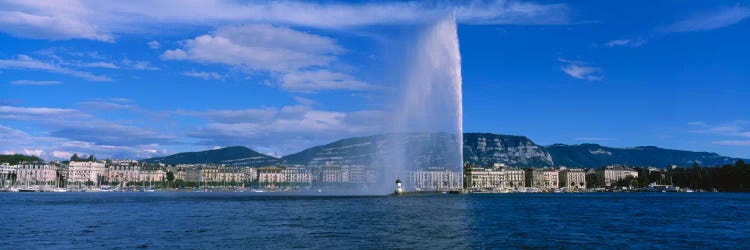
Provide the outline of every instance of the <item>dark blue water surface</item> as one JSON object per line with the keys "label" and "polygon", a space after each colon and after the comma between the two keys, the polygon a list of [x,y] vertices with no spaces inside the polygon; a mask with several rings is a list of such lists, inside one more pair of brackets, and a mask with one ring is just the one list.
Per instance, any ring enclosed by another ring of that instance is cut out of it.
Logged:
{"label": "dark blue water surface", "polygon": [[260,248],[264,249],[293,248],[547,248],[750,248],[750,193],[622,193],[560,194],[498,194],[338,197],[314,197],[267,195],[244,193],[0,193],[0,249],[58,248]]}

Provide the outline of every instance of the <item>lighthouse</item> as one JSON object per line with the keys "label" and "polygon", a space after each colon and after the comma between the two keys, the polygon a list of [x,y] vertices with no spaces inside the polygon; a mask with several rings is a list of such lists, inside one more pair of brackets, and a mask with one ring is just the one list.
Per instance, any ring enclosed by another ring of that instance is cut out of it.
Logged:
{"label": "lighthouse", "polygon": [[397,178],[396,182],[396,188],[394,192],[395,195],[402,195],[403,193],[402,183],[400,179],[401,178]]}

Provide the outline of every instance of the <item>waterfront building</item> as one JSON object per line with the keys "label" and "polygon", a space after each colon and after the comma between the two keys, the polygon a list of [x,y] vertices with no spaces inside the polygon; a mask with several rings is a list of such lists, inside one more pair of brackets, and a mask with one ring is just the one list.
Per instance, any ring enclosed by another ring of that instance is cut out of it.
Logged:
{"label": "waterfront building", "polygon": [[638,177],[638,172],[632,168],[621,166],[606,166],[602,168],[597,170],[596,171],[598,184],[601,186],[608,187],[615,185],[618,181],[630,177],[637,179]]}
{"label": "waterfront building", "polygon": [[258,177],[258,173],[256,168],[245,168],[244,170],[245,176],[245,180],[251,182],[255,181]]}
{"label": "waterfront building", "polygon": [[184,174],[184,178],[183,180],[187,182],[201,182],[203,181],[202,176],[202,170],[200,166],[196,165],[183,165],[182,167]]}
{"label": "waterfront building", "polygon": [[[240,183],[248,180],[248,175],[254,175],[253,171],[249,172],[245,169],[236,167],[232,167],[213,165],[181,165],[177,168],[182,169],[185,181],[190,182],[217,183],[224,183],[233,182]],[[177,180],[180,177],[176,176]]]}
{"label": "waterfront building", "polygon": [[138,174],[138,181],[141,182],[158,182],[166,180],[166,172],[160,167],[153,166],[151,167],[146,166],[141,168]]}
{"label": "waterfront building", "polygon": [[349,165],[344,168],[342,167],[343,172],[346,177],[344,182],[355,183],[359,184],[370,183],[374,183],[376,178],[374,175],[376,172],[363,165]]}
{"label": "waterfront building", "polygon": [[126,186],[130,182],[139,181],[139,176],[141,167],[137,162],[133,161],[114,161],[110,163],[107,169],[107,181],[110,183],[114,183],[118,184],[122,186]]}
{"label": "waterfront building", "polygon": [[286,182],[285,176],[282,172],[282,168],[278,167],[262,167],[257,170],[258,172],[258,181],[261,183],[281,183]]}
{"label": "waterfront building", "polygon": [[523,169],[515,168],[502,168],[502,178],[503,188],[517,190],[522,187],[525,187],[525,172]]}
{"label": "waterfront building", "polygon": [[102,180],[105,176],[105,164],[100,162],[90,161],[70,161],[68,168],[68,184],[76,185],[78,186],[91,184],[96,185],[100,185]]}
{"label": "waterfront building", "polygon": [[12,185],[16,179],[17,175],[17,166],[15,165],[10,165],[7,163],[3,163],[1,164],[0,165],[0,187],[4,187]]}
{"label": "waterfront building", "polygon": [[544,189],[554,189],[559,188],[559,178],[558,171],[552,168],[540,169],[533,168],[526,170],[526,186],[528,187]]}
{"label": "waterfront building", "polygon": [[[325,183],[343,183],[344,181],[344,177],[345,177],[341,166],[328,164],[328,165],[322,167],[321,174],[321,181]],[[347,178],[348,180],[348,175]]]}
{"label": "waterfront building", "polygon": [[356,184],[375,183],[377,179],[375,171],[363,165],[345,165],[341,166],[332,164],[328,164],[320,168],[320,181],[324,183],[351,183]]}
{"label": "waterfront building", "polygon": [[198,168],[200,169],[201,181],[206,183],[211,182],[220,182],[222,179],[221,168],[220,170],[218,166],[205,165]]}
{"label": "waterfront building", "polygon": [[528,187],[537,188],[541,188],[543,185],[543,174],[542,169],[532,168],[530,169],[526,169],[525,171],[526,185]]}
{"label": "waterfront building", "polygon": [[312,183],[312,173],[309,169],[299,166],[293,166],[291,167],[286,167],[281,170],[281,172],[284,176],[285,182],[291,183],[304,184],[308,184]]}
{"label": "waterfront building", "polygon": [[467,189],[471,191],[496,191],[500,190],[503,186],[503,173],[499,169],[475,167],[471,167],[465,170],[464,183]]}
{"label": "waterfront building", "polygon": [[463,173],[446,169],[436,168],[412,171],[408,172],[408,181],[404,184],[407,184],[407,188],[419,191],[444,191],[457,190],[462,188],[462,181]]}
{"label": "waterfront building", "polygon": [[16,185],[53,185],[57,178],[56,166],[51,164],[47,164],[43,162],[23,162],[18,164],[16,169],[17,173]]}
{"label": "waterfront building", "polygon": [[571,169],[566,169],[560,170],[559,175],[560,187],[564,187],[570,189],[582,189],[586,188],[586,172],[582,169],[575,168]]}
{"label": "waterfront building", "polygon": [[221,182],[225,183],[229,182],[240,183],[244,182],[246,179],[246,175],[245,171],[241,168],[235,167],[231,167],[221,166],[217,168],[216,179],[210,181],[217,182]]}
{"label": "waterfront building", "polygon": [[181,167],[178,167],[173,170],[173,174],[175,175],[175,180],[180,180],[185,181],[186,179],[186,174],[185,169]]}

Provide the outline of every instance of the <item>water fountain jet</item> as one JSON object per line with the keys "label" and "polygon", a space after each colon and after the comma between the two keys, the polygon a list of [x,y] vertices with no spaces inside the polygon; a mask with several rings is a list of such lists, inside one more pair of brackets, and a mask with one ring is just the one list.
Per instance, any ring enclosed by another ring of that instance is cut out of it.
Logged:
{"label": "water fountain jet", "polygon": [[400,175],[407,191],[424,190],[452,190],[461,189],[463,168],[462,93],[461,63],[456,23],[453,15],[436,21],[420,32],[415,46],[409,53],[400,95],[393,111],[394,116],[385,143],[389,147],[377,153],[376,160],[383,165],[383,183],[390,189],[394,180]]}

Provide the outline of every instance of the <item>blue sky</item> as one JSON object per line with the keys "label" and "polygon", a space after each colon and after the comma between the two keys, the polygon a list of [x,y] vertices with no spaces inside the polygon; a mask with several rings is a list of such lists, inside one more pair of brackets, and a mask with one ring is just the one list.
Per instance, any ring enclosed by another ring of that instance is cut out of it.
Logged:
{"label": "blue sky", "polygon": [[414,46],[415,34],[439,17],[455,12],[462,62],[465,131],[525,135],[540,144],[564,143],[568,144],[593,143],[621,147],[652,145],[668,148],[715,152],[732,156],[750,158],[750,62],[750,3],[746,1],[574,1],[368,2],[130,1],[126,2],[72,1],[3,1],[0,5],[0,134],[0,152],[34,154],[48,159],[67,158],[73,153],[94,154],[100,157],[139,158],[232,145],[244,145],[265,153],[282,155],[342,138],[379,133],[388,122],[389,98],[401,89],[396,81],[403,52]]}

